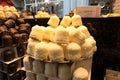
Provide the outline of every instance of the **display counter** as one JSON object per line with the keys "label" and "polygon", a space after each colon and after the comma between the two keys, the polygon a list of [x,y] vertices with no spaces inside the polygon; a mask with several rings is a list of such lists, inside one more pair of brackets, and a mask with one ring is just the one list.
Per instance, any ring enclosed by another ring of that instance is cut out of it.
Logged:
{"label": "display counter", "polygon": [[[120,17],[111,17],[107,18],[82,18],[83,24],[83,25],[87,26],[89,31],[90,31],[91,35],[94,36],[95,39],[97,43],[97,48],[98,48],[96,53],[94,54],[93,58],[92,71],[91,76],[91,80],[104,80],[104,76],[106,75],[105,73],[107,68],[110,68],[114,70],[118,70],[119,72],[120,68],[120,45],[119,47],[120,41],[120,37],[119,39],[120,31]],[[39,19],[26,19],[24,20],[32,25],[30,26],[33,26],[37,24],[38,25],[42,26],[46,26],[46,27],[48,26],[47,23],[49,19],[50,18],[41,18]]]}

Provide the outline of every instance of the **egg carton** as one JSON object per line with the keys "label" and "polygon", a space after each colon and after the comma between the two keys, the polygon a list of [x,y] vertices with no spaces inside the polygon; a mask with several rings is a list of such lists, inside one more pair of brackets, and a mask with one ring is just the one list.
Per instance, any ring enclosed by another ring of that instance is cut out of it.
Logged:
{"label": "egg carton", "polygon": [[26,76],[25,71],[20,70],[11,75],[1,72],[0,73],[0,80],[24,80]]}
{"label": "egg carton", "polygon": [[23,67],[23,62],[22,64],[23,58],[24,57],[19,57],[21,58],[17,58],[9,62],[0,62],[0,72],[2,72],[8,74],[13,74],[19,70]]}

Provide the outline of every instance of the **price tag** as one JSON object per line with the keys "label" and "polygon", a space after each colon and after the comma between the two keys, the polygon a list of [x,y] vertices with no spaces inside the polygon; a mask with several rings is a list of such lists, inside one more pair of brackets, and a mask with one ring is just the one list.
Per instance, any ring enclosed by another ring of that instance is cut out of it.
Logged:
{"label": "price tag", "polygon": [[74,13],[80,15],[82,17],[100,17],[101,11],[101,7],[99,6],[79,6],[74,9]]}

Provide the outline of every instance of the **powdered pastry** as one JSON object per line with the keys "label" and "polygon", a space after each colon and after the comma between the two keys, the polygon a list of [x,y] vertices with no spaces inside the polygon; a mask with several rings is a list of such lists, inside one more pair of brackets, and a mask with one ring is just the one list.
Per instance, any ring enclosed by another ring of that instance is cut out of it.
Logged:
{"label": "powdered pastry", "polygon": [[69,16],[64,16],[60,24],[61,26],[66,27],[70,26],[71,22],[71,17]]}
{"label": "powdered pastry", "polygon": [[47,43],[45,42],[42,42],[38,43],[35,47],[35,59],[44,60],[48,60],[49,52],[49,47]]}
{"label": "powdered pastry", "polygon": [[54,28],[56,28],[58,26],[59,22],[60,22],[59,17],[55,16],[51,16],[50,19],[47,24]]}
{"label": "powdered pastry", "polygon": [[43,33],[43,40],[51,41],[55,41],[53,40],[54,38],[54,28],[50,27],[45,27]]}
{"label": "powdered pastry", "polygon": [[80,60],[81,56],[81,48],[77,43],[71,42],[73,43],[68,44],[67,49],[68,54],[67,52],[68,55],[66,57],[67,60],[74,61]]}
{"label": "powdered pastry", "polygon": [[28,40],[27,51],[27,53],[29,56],[33,56],[34,58],[35,51],[35,47],[37,43],[38,45],[39,41],[34,40],[30,38]]}
{"label": "powdered pastry", "polygon": [[88,80],[88,71],[84,68],[80,67],[76,69],[73,74],[73,80]]}
{"label": "powdered pastry", "polygon": [[81,26],[82,24],[81,16],[79,15],[76,15],[72,16],[72,26],[77,27]]}
{"label": "powdered pastry", "polygon": [[58,43],[68,43],[69,39],[69,32],[66,30],[67,29],[62,26],[58,26],[55,30],[55,42]]}
{"label": "powdered pastry", "polygon": [[77,29],[84,33],[86,37],[86,38],[90,37],[90,34],[87,28],[88,27],[81,25],[83,26],[79,26]]}
{"label": "powdered pastry", "polygon": [[63,49],[60,45],[56,44],[54,44],[54,43],[50,45],[50,55],[49,56],[51,61],[57,62],[61,62],[64,61],[64,53]]}
{"label": "powdered pastry", "polygon": [[30,34],[30,38],[37,39],[35,40],[41,41],[42,40],[43,32],[43,27],[36,25],[34,27],[33,26]]}

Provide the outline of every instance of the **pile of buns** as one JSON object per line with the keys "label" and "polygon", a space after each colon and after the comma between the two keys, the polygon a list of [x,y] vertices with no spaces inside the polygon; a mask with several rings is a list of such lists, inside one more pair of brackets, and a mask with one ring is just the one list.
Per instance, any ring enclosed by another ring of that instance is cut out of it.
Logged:
{"label": "pile of buns", "polygon": [[[50,26],[42,26],[36,25],[32,27],[29,37],[28,41],[27,50],[27,55],[24,59],[24,66],[26,70],[30,70],[34,72],[32,73],[34,74],[26,72],[27,75],[26,80],[33,79],[31,80],[57,80],[53,78],[49,78],[51,77],[58,77],[58,79],[63,80],[88,80],[89,72],[86,68],[82,67],[82,65],[76,68],[74,68],[69,64],[69,62],[83,62],[81,61],[85,59],[91,58],[97,49],[96,44],[96,42],[92,35],[89,32],[86,26],[83,25],[82,22],[81,16],[77,15],[75,15],[71,17],[69,16],[64,16],[62,20],[61,20],[56,16],[51,16],[47,24]],[[50,77],[47,77],[49,79],[46,79],[46,75],[47,76],[51,76]],[[73,71],[72,72],[72,67],[73,69]],[[44,76],[42,75],[43,73],[44,75]],[[30,60],[33,59],[32,61]]]}
{"label": "pile of buns", "polygon": [[36,15],[35,14],[35,18],[49,18],[50,16],[51,15],[47,12],[43,11],[38,11]]}
{"label": "pile of buns", "polygon": [[29,37],[27,49],[27,54],[33,57],[38,60],[58,62],[63,62],[67,60],[68,61],[78,61],[82,59],[80,58],[88,58],[92,56],[97,49],[96,45],[96,41],[94,39],[90,34],[86,26],[83,25],[82,22],[81,16],[77,15],[72,16],[74,17],[64,16],[63,18],[60,22],[60,19],[56,16],[51,16],[48,22],[48,25],[50,26],[47,27],[36,25],[32,27]]}
{"label": "pile of buns", "polygon": [[11,14],[15,14],[19,17],[20,17],[19,13],[18,13],[16,8],[13,6],[0,6],[0,18],[9,18],[9,17],[13,15]]}

